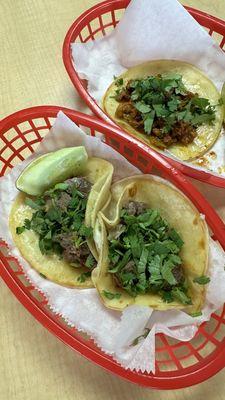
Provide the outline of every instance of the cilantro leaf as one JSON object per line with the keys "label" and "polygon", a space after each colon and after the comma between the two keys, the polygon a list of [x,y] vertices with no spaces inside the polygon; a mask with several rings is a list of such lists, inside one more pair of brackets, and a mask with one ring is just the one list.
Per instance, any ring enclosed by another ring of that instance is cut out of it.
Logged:
{"label": "cilantro leaf", "polygon": [[32,200],[31,198],[27,197],[26,196],[25,203],[25,204],[32,208],[33,209],[39,210],[40,209],[40,205],[39,205],[38,201]]}
{"label": "cilantro leaf", "polygon": [[21,234],[24,232],[26,228],[24,227],[26,226],[18,226],[20,227],[16,227],[16,234],[20,235]]}
{"label": "cilantro leaf", "polygon": [[172,289],[171,293],[174,298],[180,302],[185,305],[191,305],[192,303],[191,298],[187,295],[185,293],[181,288],[177,287],[176,287]]}
{"label": "cilantro leaf", "polygon": [[194,278],[193,281],[194,283],[198,283],[200,285],[204,285],[209,283],[210,282],[210,278],[206,276],[202,275],[202,276]]}
{"label": "cilantro leaf", "polygon": [[79,277],[78,275],[77,281],[81,283],[84,283],[87,279],[87,278],[91,276],[91,271],[89,271],[82,273]]}
{"label": "cilantro leaf", "polygon": [[103,290],[102,292],[104,296],[110,300],[114,299],[118,299],[122,296],[121,295],[120,293],[113,293],[109,291]]}
{"label": "cilantro leaf", "polygon": [[89,254],[86,260],[85,265],[86,267],[92,269],[95,264],[95,259],[92,254]]}

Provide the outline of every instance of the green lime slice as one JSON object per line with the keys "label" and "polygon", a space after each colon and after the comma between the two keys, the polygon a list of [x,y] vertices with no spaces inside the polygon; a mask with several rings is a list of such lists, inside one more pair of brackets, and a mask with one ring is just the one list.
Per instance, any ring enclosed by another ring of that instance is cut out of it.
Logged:
{"label": "green lime slice", "polygon": [[45,155],[39,157],[33,161],[25,168],[16,181],[16,186],[18,190],[30,195],[41,195],[44,191],[58,183],[75,176],[82,174],[85,168],[88,157],[85,147],[81,146],[77,147],[64,148],[54,152],[45,154]]}

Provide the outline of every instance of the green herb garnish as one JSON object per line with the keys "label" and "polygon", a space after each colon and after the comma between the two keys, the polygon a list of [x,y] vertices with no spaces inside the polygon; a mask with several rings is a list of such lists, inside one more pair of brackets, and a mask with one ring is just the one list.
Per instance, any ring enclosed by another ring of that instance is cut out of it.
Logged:
{"label": "green herb garnish", "polygon": [[91,276],[91,271],[87,271],[87,272],[82,273],[77,279],[78,282],[83,283],[85,282],[87,278]]}
{"label": "green herb garnish", "polygon": [[122,296],[121,295],[120,293],[114,293],[104,290],[102,292],[104,296],[110,300],[114,299],[118,299]]}
{"label": "green herb garnish", "polygon": [[131,344],[131,346],[136,346],[138,343],[139,345],[139,343],[141,339],[145,339],[148,335],[150,331],[150,329],[149,328],[145,328],[144,331],[144,333],[136,338],[135,338]]}
{"label": "green herb garnish", "polygon": [[196,312],[189,314],[193,317],[197,317],[202,316],[202,312],[200,310],[199,312]]}
{"label": "green herb garnish", "polygon": [[[134,215],[128,211],[129,206],[121,210],[119,234],[115,229],[110,231],[108,236],[109,244],[109,273],[115,276],[115,281],[118,286],[126,290],[131,296],[135,296],[146,293],[159,293],[165,302],[170,302],[177,300],[184,304],[191,304],[191,300],[185,287],[185,283],[184,274],[182,268],[182,261],[179,255],[181,249],[183,245],[183,241],[178,232],[171,228],[167,222],[160,215],[159,211],[154,209],[144,209],[141,213]],[[130,203],[135,205],[135,201]]]}
{"label": "green herb garnish", "polygon": [[[215,121],[216,115],[216,107],[222,105],[222,100],[220,99],[218,104],[212,106],[207,98],[200,98],[198,94],[189,92],[183,83],[181,74],[163,74],[165,75],[150,76],[140,79],[129,80],[125,85],[121,77],[115,81],[117,88],[115,92],[115,99],[122,104],[118,108],[119,112],[118,117],[126,120],[130,125],[139,130],[143,131],[148,135],[152,135],[165,146],[181,141],[182,144],[186,144],[191,143],[196,135],[196,128],[204,123],[211,124]],[[123,102],[125,102],[125,107],[123,112]]]}
{"label": "green herb garnish", "polygon": [[20,234],[27,229],[32,230],[39,236],[39,246],[41,253],[50,255],[55,253],[63,257],[72,264],[80,264],[86,267],[90,270],[94,268],[96,262],[89,250],[87,244],[87,240],[93,237],[92,228],[85,225],[85,215],[87,200],[87,193],[78,190],[75,183],[62,182],[57,184],[45,192],[42,196],[35,198],[26,198],[25,203],[34,210],[31,219],[25,219],[24,225],[16,228],[16,233]]}
{"label": "green herb garnish", "polygon": [[202,275],[202,276],[194,278],[193,281],[194,283],[198,283],[200,285],[204,285],[209,283],[210,282],[210,278],[206,276]]}

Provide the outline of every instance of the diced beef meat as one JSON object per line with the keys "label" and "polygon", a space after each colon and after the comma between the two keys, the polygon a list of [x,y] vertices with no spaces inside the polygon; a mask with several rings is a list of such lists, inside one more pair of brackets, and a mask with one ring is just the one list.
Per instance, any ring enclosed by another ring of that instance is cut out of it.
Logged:
{"label": "diced beef meat", "polygon": [[63,253],[62,254],[64,259],[70,263],[77,263],[82,264],[84,265],[87,258],[91,253],[87,243],[84,243],[78,246],[76,246],[75,241],[75,235],[72,233],[62,233],[55,237],[55,241],[60,244],[60,245],[63,249]]}
{"label": "diced beef meat", "polygon": [[181,265],[178,265],[174,267],[172,271],[173,275],[176,280],[178,284],[182,284],[184,280],[184,273],[183,269]]}
{"label": "diced beef meat", "polygon": [[145,212],[146,208],[147,210],[147,205],[144,203],[143,202],[129,201],[129,203],[124,207],[129,215],[137,216]]}
{"label": "diced beef meat", "polygon": [[69,204],[71,200],[71,196],[66,192],[62,191],[62,193],[61,191],[55,201],[57,206],[63,211],[66,211],[68,206],[69,206]]}
{"label": "diced beef meat", "polygon": [[141,114],[134,106],[132,102],[128,101],[130,102],[123,102],[119,104],[116,110],[116,117],[120,119],[122,119],[127,122],[133,127],[136,129],[140,129],[143,130],[144,124]]}
{"label": "diced beef meat", "polygon": [[[183,283],[184,281],[184,273],[183,269],[181,265],[178,265],[173,268],[172,272],[177,282],[177,285],[179,285]],[[172,287],[169,283],[165,283],[163,288],[165,291],[169,291],[173,288]]]}
{"label": "diced beef meat", "polygon": [[72,189],[74,186],[83,194],[87,197],[87,196],[91,190],[92,184],[86,179],[82,177],[76,177],[65,180],[65,183],[69,184],[69,188],[67,190],[68,193],[72,193]]}

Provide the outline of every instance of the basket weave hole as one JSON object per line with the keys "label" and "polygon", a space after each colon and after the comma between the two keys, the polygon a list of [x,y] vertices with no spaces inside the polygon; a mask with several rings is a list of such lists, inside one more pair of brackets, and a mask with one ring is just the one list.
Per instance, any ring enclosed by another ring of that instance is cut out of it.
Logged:
{"label": "basket weave hole", "polygon": [[[89,32],[89,36],[85,39],[88,40],[93,40],[97,38],[97,37],[101,37],[104,36],[104,32],[101,30],[104,28],[101,28],[99,18],[94,18],[90,23],[90,28],[92,33]],[[88,30],[88,27],[87,28]]]}
{"label": "basket weave hole", "polygon": [[204,358],[211,354],[215,349],[217,347],[211,342],[207,342],[207,343],[203,348],[198,351],[200,355]]}
{"label": "basket weave hole", "polygon": [[119,9],[115,10],[115,15],[116,23],[118,23],[121,19],[123,16],[125,9]]}
{"label": "basket weave hole", "polygon": [[158,370],[161,372],[176,371],[178,370],[177,366],[173,361],[165,362],[166,361],[158,362],[156,360],[156,365]]}
{"label": "basket weave hole", "polygon": [[37,140],[37,137],[34,131],[26,133],[24,135],[26,139],[27,142],[30,143]]}
{"label": "basket weave hole", "polygon": [[25,121],[17,125],[17,127],[21,132],[22,133],[29,131],[33,129],[28,121]]}
{"label": "basket weave hole", "polygon": [[[7,147],[1,154],[1,158],[6,161],[10,159],[9,158],[14,154],[14,152],[11,148]],[[1,141],[0,144],[1,146]]]}
{"label": "basket weave hole", "polygon": [[45,301],[45,298],[43,294],[38,291],[38,290],[34,288],[34,290],[33,288],[30,292],[35,299],[39,302],[41,303],[41,302]]}
{"label": "basket weave hole", "polygon": [[47,128],[48,128],[48,127],[44,118],[36,118],[31,121],[34,123],[35,127],[40,128],[40,127]]}
{"label": "basket weave hole", "polygon": [[212,36],[215,41],[219,44],[220,44],[223,38],[223,34],[222,36],[221,34],[214,31],[213,30]]}
{"label": "basket weave hole", "polygon": [[205,343],[208,341],[203,334],[199,332],[191,341],[191,345],[197,350],[204,347]]}
{"label": "basket weave hole", "polygon": [[198,364],[199,361],[198,360],[194,355],[191,355],[188,357],[180,360],[180,362],[183,368],[187,368],[196,364]]}
{"label": "basket weave hole", "polygon": [[[17,272],[22,271],[22,269],[20,265],[17,261],[18,260],[9,260],[9,265],[13,272]],[[8,255],[8,250],[7,253]]]}
{"label": "basket weave hole", "polygon": [[134,154],[133,149],[132,151],[129,147],[125,146],[124,145],[124,150],[125,156],[129,158],[133,158],[134,156]]}
{"label": "basket weave hole", "polygon": [[[84,42],[86,42],[89,37],[90,39],[90,32],[87,26],[86,26],[82,29],[81,34]],[[90,25],[89,25],[91,30],[92,30]]]}
{"label": "basket weave hole", "polygon": [[23,146],[24,144],[23,137],[19,137],[11,143],[13,148],[16,150],[17,150]]}
{"label": "basket weave hole", "polygon": [[23,160],[29,157],[32,153],[30,149],[26,147],[25,149],[24,147],[24,149],[20,151],[20,156],[22,156]]}
{"label": "basket weave hole", "polygon": [[156,361],[160,363],[159,364],[163,362],[171,362],[172,360],[171,361],[171,356],[169,352],[168,352],[166,348],[165,347],[163,351],[156,351],[155,358],[156,356]]}
{"label": "basket weave hole", "polygon": [[12,168],[13,167],[20,163],[21,163],[21,159],[17,156],[14,156],[10,163],[11,163]]}
{"label": "basket weave hole", "polygon": [[[3,134],[3,135],[6,141],[9,142],[13,141],[13,139],[15,139],[18,135],[18,133],[14,130],[16,129],[12,128],[8,130]],[[2,148],[2,145],[0,141],[0,145]]]}
{"label": "basket weave hole", "polygon": [[174,354],[178,360],[180,360],[186,358],[190,356],[190,349],[185,345],[181,345],[183,346],[180,346],[173,350]]}
{"label": "basket weave hole", "polygon": [[[49,129],[48,128],[40,129],[39,127],[39,132],[38,130],[40,137],[41,135],[41,138],[45,137],[49,132]],[[36,135],[36,133],[35,136],[38,142],[40,142],[39,138],[38,140]]]}
{"label": "basket weave hole", "polygon": [[204,329],[209,335],[213,334],[214,332],[218,330],[219,326],[219,322],[216,319],[212,318],[205,324]]}
{"label": "basket weave hole", "polygon": [[107,12],[107,13],[101,15],[102,23],[103,21],[103,26],[106,27],[110,25],[113,25],[113,21],[111,12]]}
{"label": "basket weave hole", "polygon": [[27,277],[23,274],[21,274],[17,277],[19,277],[19,279],[25,288],[26,287],[32,287],[32,285],[29,281]]}
{"label": "basket weave hole", "polygon": [[[120,145],[119,141],[115,140],[117,139],[111,138],[109,140],[109,144],[114,148],[118,150],[120,149]],[[124,146],[124,150],[125,152],[125,148]]]}
{"label": "basket weave hole", "polygon": [[219,326],[218,330],[214,333],[214,338],[218,341],[220,342],[224,340],[225,338],[225,324],[223,321]]}
{"label": "basket weave hole", "polygon": [[159,334],[157,334],[156,337],[155,342],[155,346],[156,352],[161,351],[165,351],[165,345],[163,341],[161,339]]}

